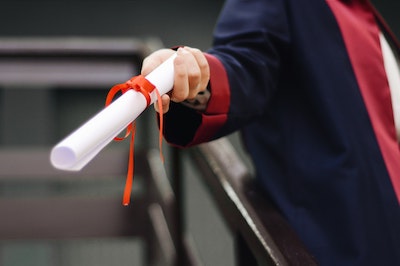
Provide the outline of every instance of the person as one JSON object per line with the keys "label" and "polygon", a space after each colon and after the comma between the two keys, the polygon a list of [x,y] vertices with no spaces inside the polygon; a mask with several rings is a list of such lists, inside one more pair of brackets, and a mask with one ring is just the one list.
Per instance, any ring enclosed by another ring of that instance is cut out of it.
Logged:
{"label": "person", "polygon": [[[291,225],[320,265],[400,265],[400,127],[399,92],[399,43],[383,19],[368,0],[247,0],[226,0],[214,31],[213,47],[204,52],[192,47],[179,47],[174,64],[174,86],[171,93],[162,97],[163,109],[165,125],[164,136],[168,142],[182,148],[213,140],[239,130],[256,169],[257,180]],[[176,51],[162,48],[148,56],[143,62],[142,73],[146,74]]]}

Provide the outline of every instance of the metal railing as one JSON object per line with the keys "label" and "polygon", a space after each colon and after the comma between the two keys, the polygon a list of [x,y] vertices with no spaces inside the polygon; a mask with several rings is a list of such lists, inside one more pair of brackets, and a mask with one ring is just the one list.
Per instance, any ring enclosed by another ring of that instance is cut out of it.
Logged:
{"label": "metal railing", "polygon": [[316,262],[283,217],[267,198],[256,184],[250,171],[227,137],[201,145],[191,150],[191,157],[198,167],[201,177],[211,192],[217,206],[235,239],[235,249],[237,265],[316,265]]}

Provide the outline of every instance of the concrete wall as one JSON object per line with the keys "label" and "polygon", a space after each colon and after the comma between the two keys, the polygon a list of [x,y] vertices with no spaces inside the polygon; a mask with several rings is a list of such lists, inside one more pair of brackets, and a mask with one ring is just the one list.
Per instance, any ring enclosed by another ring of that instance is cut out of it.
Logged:
{"label": "concrete wall", "polygon": [[156,36],[161,38],[167,46],[183,44],[206,48],[210,45],[212,30],[223,0],[199,0],[195,1],[173,0],[166,1],[158,0],[148,0],[144,1],[132,0],[79,0],[31,0],[6,0],[1,2],[0,15],[0,36],[112,36],[133,36],[137,37]]}

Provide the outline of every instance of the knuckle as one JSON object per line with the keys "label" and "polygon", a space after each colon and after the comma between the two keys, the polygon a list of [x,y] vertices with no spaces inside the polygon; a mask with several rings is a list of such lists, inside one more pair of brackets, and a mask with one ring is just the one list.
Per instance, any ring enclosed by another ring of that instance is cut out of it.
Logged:
{"label": "knuckle", "polygon": [[178,91],[173,91],[172,97],[175,102],[181,102],[185,100],[188,96],[188,91],[184,90],[176,90]]}

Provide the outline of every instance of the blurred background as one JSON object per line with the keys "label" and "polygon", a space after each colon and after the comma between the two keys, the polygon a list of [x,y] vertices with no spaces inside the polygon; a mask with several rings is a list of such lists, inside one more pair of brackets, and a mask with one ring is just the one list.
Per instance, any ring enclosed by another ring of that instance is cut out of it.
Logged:
{"label": "blurred background", "polygon": [[[211,45],[213,28],[223,4],[223,0],[172,0],[166,1],[156,0],[2,0],[0,4],[0,46],[8,41],[28,41],[32,38],[84,38],[104,40],[142,40],[152,48],[167,47],[184,44],[205,50]],[[65,85],[55,89],[47,84],[37,84],[4,82],[0,83],[0,143],[2,152],[7,156],[16,150],[23,150],[29,161],[29,152],[39,149],[43,150],[42,154],[47,154],[50,147],[102,108],[107,91],[112,84],[111,81],[100,86],[85,86],[72,89]],[[31,239],[27,240],[13,239],[12,235],[0,240],[0,266],[38,265],[42,266],[53,265],[143,265],[142,243],[136,239],[126,238],[107,238]],[[234,258],[233,241],[207,190],[193,172],[184,183],[185,225],[199,256],[206,265],[233,265]],[[14,215],[16,220],[21,218],[5,205],[12,200],[26,200],[21,204],[29,204],[29,198],[43,198],[51,201],[52,197],[78,197],[82,195],[102,196],[110,195],[119,199],[124,183],[123,175],[117,180],[103,177],[98,180],[84,177],[76,178],[67,176],[60,179],[27,178],[19,177],[15,179],[10,171],[29,170],[19,169],[18,162],[15,166],[3,165],[0,160],[0,169],[10,169],[0,180],[0,203],[0,219],[11,221]],[[400,0],[374,0],[373,2],[386,19],[396,35],[400,37]],[[154,116],[147,114],[142,126],[155,128]],[[146,136],[140,136],[140,126],[136,149],[143,148]],[[126,150],[128,143],[111,144],[114,148]],[[240,149],[237,135],[231,135],[231,141]],[[140,194],[140,179],[136,181],[135,193]],[[138,62],[132,69],[132,73],[137,72],[140,66]],[[157,147],[155,140],[149,145]],[[102,208],[102,206],[92,206],[92,208]],[[23,159],[16,157],[17,161]]]}
{"label": "blurred background", "polygon": [[4,0],[1,4],[1,36],[88,36],[139,37],[156,36],[162,39],[167,47],[179,44],[191,45],[204,49],[210,45],[212,30],[223,1],[219,0],[192,1],[176,0],[169,1],[153,0],[144,1],[132,0],[73,0],[69,1],[61,0],[37,0],[33,1],[23,0]]}
{"label": "blurred background", "polygon": [[[195,0],[191,1],[179,0],[162,1],[158,0],[148,0],[144,1],[134,0],[72,0],[68,1],[62,0],[3,0],[1,4],[0,31],[1,36],[115,36],[141,37],[154,36],[160,37],[166,47],[183,44],[204,49],[210,47],[212,30],[223,2],[222,0]],[[400,30],[398,14],[400,3],[395,0],[374,0],[372,1],[392,27],[395,33],[399,36]]]}

